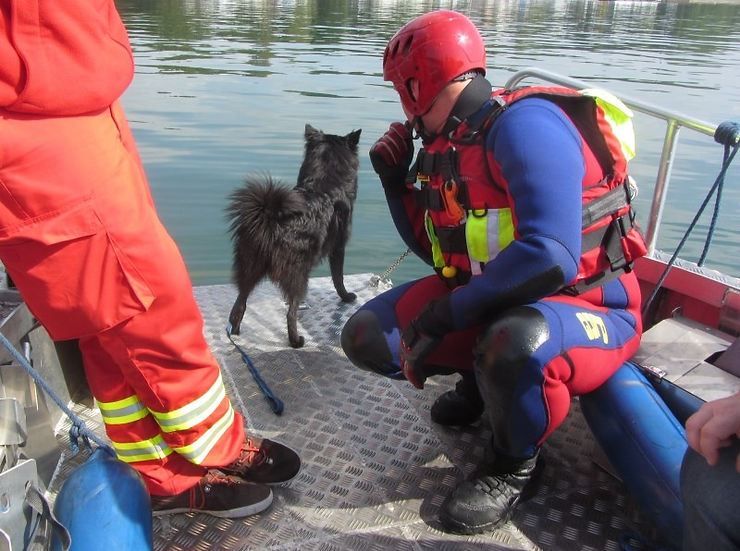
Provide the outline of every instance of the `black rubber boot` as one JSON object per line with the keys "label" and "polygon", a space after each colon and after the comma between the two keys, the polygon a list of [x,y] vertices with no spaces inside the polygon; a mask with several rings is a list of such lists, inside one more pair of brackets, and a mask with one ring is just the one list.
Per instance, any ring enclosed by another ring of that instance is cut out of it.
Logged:
{"label": "black rubber boot", "polygon": [[484,410],[485,406],[477,387],[474,374],[467,373],[462,375],[461,380],[457,382],[455,390],[445,392],[435,401],[431,409],[431,419],[436,423],[447,426],[459,426],[471,424],[480,418]]}
{"label": "black rubber boot", "polygon": [[466,534],[475,534],[495,529],[508,521],[520,501],[529,497],[534,493],[538,476],[542,469],[542,461],[538,461],[539,452],[529,459],[518,459],[497,455],[493,463],[485,469],[486,474],[478,473],[460,485],[447,499],[441,507],[440,520],[444,528],[451,532]]}

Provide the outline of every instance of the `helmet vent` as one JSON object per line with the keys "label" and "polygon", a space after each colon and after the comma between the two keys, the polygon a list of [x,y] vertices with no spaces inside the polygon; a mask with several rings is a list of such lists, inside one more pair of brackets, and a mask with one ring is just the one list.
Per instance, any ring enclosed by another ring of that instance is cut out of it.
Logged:
{"label": "helmet vent", "polygon": [[411,48],[411,46],[413,42],[413,35],[410,35],[404,44],[403,50],[402,52],[403,56],[409,55],[408,54]]}

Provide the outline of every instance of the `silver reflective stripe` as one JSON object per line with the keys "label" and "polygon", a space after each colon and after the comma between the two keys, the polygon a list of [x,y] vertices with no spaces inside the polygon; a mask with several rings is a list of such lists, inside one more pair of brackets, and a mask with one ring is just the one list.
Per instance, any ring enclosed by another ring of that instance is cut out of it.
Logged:
{"label": "silver reflective stripe", "polygon": [[230,428],[234,420],[234,412],[233,408],[229,407],[228,411],[196,441],[186,446],[174,448],[175,451],[193,463],[200,464],[219,440]]}
{"label": "silver reflective stripe", "polygon": [[147,416],[149,412],[142,402],[135,395],[113,402],[102,402],[98,401],[98,406],[101,411],[104,423],[110,425],[120,425],[130,423]]}
{"label": "silver reflective stripe", "polygon": [[142,461],[162,459],[170,455],[173,451],[164,440],[160,434],[153,438],[135,442],[128,442],[124,443],[112,441],[112,444],[119,459],[128,463]]}
{"label": "silver reflective stripe", "polygon": [[175,410],[168,412],[162,412],[150,411],[161,428],[165,433],[191,429],[199,424],[209,417],[219,406],[222,402],[226,394],[220,373],[219,376],[213,385],[202,395],[188,404]]}

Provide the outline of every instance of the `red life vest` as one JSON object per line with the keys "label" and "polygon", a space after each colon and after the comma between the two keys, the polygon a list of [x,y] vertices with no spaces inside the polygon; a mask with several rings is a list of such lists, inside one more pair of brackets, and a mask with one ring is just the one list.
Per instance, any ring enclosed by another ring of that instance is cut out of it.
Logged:
{"label": "red life vest", "polygon": [[583,138],[583,153],[587,169],[582,182],[582,248],[577,277],[569,283],[569,291],[578,292],[599,285],[631,268],[632,261],[646,253],[645,243],[635,224],[627,181],[627,163],[621,145],[603,111],[594,98],[569,88],[551,87],[528,87],[513,91],[497,90],[492,95],[496,102],[478,128],[473,128],[465,121],[458,126],[449,138],[440,136],[421,150],[410,173],[410,180],[416,180],[420,185],[419,200],[427,212],[427,232],[431,241],[436,270],[451,287],[465,283],[501,250],[514,240],[519,238],[513,217],[513,205],[508,194],[508,185],[491,153],[484,148],[487,133],[498,115],[511,104],[524,98],[539,97],[553,102],[565,112]]}

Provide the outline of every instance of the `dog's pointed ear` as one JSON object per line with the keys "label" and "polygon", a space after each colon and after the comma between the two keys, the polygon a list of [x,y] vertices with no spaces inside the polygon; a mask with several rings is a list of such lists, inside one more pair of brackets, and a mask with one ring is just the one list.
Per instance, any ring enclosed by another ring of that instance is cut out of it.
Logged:
{"label": "dog's pointed ear", "polygon": [[304,134],[306,138],[309,138],[318,134],[320,134],[320,131],[316,129],[312,126],[306,122]]}
{"label": "dog's pointed ear", "polygon": [[350,145],[351,146],[357,146],[359,142],[360,135],[362,130],[360,129],[359,129],[352,132],[345,137]]}

